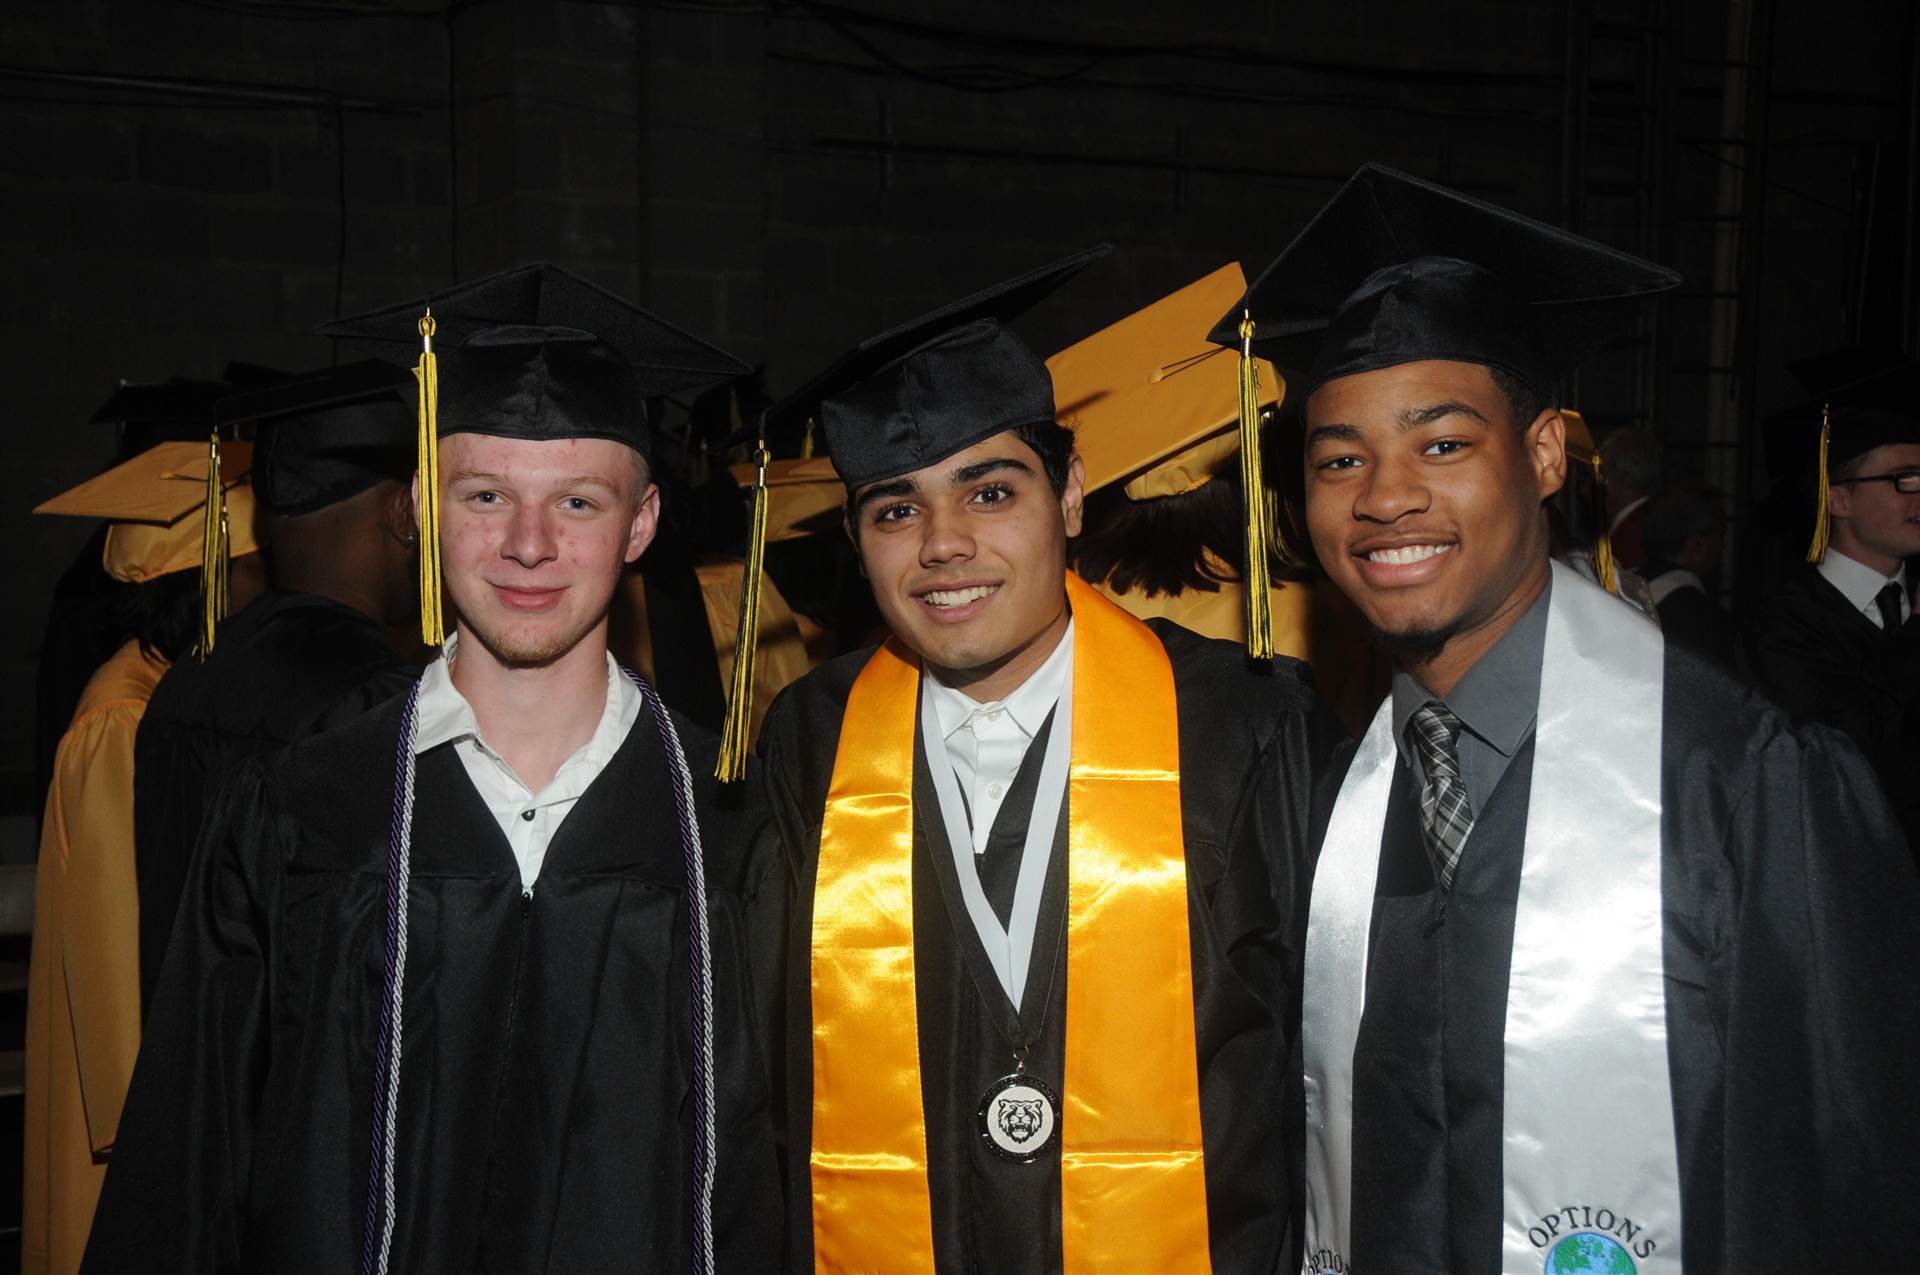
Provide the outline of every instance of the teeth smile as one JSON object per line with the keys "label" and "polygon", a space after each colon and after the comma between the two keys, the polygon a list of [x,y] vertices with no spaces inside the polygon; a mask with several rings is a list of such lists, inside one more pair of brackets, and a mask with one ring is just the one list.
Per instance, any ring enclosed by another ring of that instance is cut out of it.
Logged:
{"label": "teeth smile", "polygon": [[955,590],[930,591],[922,596],[923,600],[930,605],[941,608],[951,608],[963,606],[996,592],[999,586],[995,585],[987,585]]}
{"label": "teeth smile", "polygon": [[1386,564],[1403,565],[1418,563],[1451,551],[1455,546],[1451,544],[1424,544],[1372,550],[1367,555],[1369,561]]}

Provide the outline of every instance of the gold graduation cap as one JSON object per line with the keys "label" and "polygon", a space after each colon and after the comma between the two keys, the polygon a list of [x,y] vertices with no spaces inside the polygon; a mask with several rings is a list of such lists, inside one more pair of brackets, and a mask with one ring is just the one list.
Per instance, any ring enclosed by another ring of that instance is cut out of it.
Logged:
{"label": "gold graduation cap", "polygon": [[1145,500],[1180,494],[1199,486],[1238,451],[1243,497],[1249,512],[1246,575],[1248,649],[1259,659],[1273,655],[1267,548],[1272,513],[1260,467],[1258,430],[1262,413],[1282,401],[1286,384],[1268,360],[1255,358],[1242,362],[1235,350],[1209,342],[1208,329],[1221,312],[1238,302],[1247,289],[1240,264],[1232,262],[1049,358],[1059,418],[1074,427],[1089,492],[1124,480],[1127,498]]}
{"label": "gold graduation cap", "polygon": [[[827,457],[769,460],[766,469],[766,483],[769,495],[765,539],[769,543],[792,540],[838,527],[844,516],[846,490]],[[755,464],[744,463],[730,466],[729,472],[739,486],[750,491],[755,485],[759,468]]]}
{"label": "gold graduation cap", "polygon": [[1588,466],[1593,474],[1599,523],[1592,547],[1595,572],[1600,583],[1611,593],[1619,592],[1611,539],[1607,523],[1605,478],[1601,453],[1582,412],[1568,408],[1559,408],[1559,412],[1565,424],[1565,448],[1567,455],[1577,463]]}
{"label": "gold graduation cap", "polygon": [[[116,579],[138,583],[172,573],[206,566],[208,541],[204,511],[207,505],[209,447],[202,442],[164,442],[40,504],[34,513],[106,519],[111,523],[102,560],[105,570]],[[227,441],[220,451],[220,482],[228,531],[223,556],[241,556],[258,550],[249,475],[252,449],[250,443]]]}

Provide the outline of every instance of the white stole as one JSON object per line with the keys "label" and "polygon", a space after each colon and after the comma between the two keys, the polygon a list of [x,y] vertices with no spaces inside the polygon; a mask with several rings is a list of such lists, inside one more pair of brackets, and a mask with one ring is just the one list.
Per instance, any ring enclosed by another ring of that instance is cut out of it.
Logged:
{"label": "white stole", "polygon": [[[1607,1269],[1624,1254],[1638,1275],[1679,1275],[1681,1267],[1679,1180],[1667,1048],[1661,903],[1661,764],[1663,644],[1659,631],[1638,612],[1555,562],[1548,616],[1505,1026],[1502,1271],[1507,1275],[1554,1275],[1561,1270]],[[1368,940],[1385,817],[1397,755],[1390,701],[1382,705],[1354,758],[1330,821],[1314,880],[1304,962],[1303,1043],[1307,1147],[1305,1271],[1350,1270],[1353,1062],[1365,1001]],[[1462,854],[1477,853],[1471,835]]]}

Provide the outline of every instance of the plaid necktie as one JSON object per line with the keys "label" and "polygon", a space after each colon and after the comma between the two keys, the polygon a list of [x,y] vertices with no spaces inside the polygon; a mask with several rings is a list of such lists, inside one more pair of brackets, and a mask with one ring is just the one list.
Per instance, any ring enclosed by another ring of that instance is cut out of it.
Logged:
{"label": "plaid necktie", "polygon": [[1420,758],[1425,779],[1421,794],[1422,825],[1426,846],[1443,893],[1450,891],[1462,850],[1474,820],[1469,796],[1461,775],[1455,747],[1461,727],[1459,719],[1443,705],[1431,701],[1415,712],[1411,720],[1411,739]]}

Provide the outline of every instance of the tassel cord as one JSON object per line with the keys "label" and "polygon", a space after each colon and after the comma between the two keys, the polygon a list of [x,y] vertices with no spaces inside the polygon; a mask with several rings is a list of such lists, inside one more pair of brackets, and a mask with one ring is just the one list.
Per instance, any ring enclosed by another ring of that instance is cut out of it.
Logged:
{"label": "tassel cord", "polygon": [[1261,460],[1258,370],[1251,348],[1255,324],[1249,314],[1244,314],[1240,325],[1241,353],[1239,368],[1240,472],[1246,527],[1244,570],[1246,643],[1249,656],[1258,659],[1272,659],[1274,652],[1271,612],[1271,567],[1269,559],[1269,511]]}

